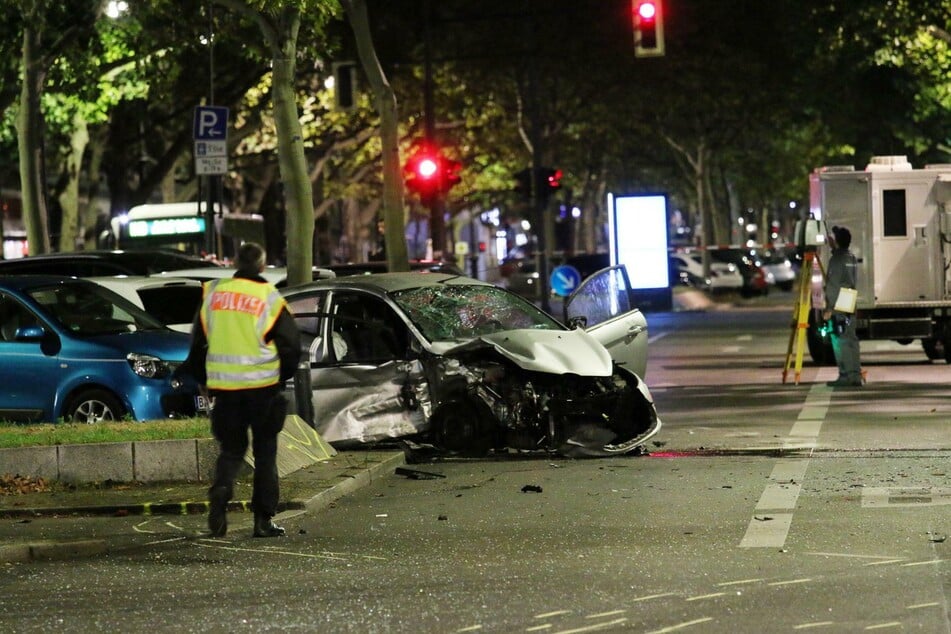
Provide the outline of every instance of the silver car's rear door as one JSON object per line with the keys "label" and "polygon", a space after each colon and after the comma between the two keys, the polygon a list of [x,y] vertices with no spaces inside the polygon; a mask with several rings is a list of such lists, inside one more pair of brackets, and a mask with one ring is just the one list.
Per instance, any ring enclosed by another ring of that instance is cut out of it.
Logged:
{"label": "silver car's rear door", "polygon": [[623,264],[600,270],[583,281],[564,302],[564,317],[567,324],[576,317],[585,317],[587,330],[606,347],[614,360],[640,377],[645,379],[647,354],[647,323],[643,313],[632,304],[629,278]]}

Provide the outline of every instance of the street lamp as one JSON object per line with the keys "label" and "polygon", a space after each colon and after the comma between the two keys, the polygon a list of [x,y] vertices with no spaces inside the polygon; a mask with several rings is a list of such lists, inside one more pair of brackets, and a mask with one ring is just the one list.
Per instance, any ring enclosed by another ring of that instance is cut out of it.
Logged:
{"label": "street lamp", "polygon": [[110,0],[106,6],[105,15],[111,19],[115,19],[119,17],[127,11],[129,7],[127,2],[124,0]]}

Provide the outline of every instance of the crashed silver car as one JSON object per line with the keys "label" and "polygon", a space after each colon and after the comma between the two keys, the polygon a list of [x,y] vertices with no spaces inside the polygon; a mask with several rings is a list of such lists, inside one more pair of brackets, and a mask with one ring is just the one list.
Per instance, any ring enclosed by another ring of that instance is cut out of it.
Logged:
{"label": "crashed silver car", "polygon": [[309,378],[313,402],[296,404],[300,414],[313,417],[314,425],[326,441],[342,446],[402,437],[455,455],[476,456],[495,450],[543,450],[573,457],[619,455],[636,450],[661,427],[650,393],[642,378],[646,365],[646,320],[630,302],[625,268],[612,266],[590,277],[564,302],[564,324],[528,301],[505,289],[472,278],[438,273],[390,273],[325,280],[282,290],[301,331],[311,372],[297,373],[298,386]]}

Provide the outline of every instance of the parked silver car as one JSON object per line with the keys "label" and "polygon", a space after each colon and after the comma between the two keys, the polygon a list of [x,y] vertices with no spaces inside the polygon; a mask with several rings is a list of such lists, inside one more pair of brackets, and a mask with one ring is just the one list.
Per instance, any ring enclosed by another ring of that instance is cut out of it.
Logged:
{"label": "parked silver car", "polygon": [[612,266],[588,278],[565,302],[565,321],[570,327],[508,290],[468,277],[436,273],[392,273],[331,279],[282,290],[303,334],[310,371],[314,425],[327,441],[338,444],[367,443],[390,438],[410,438],[452,453],[481,456],[491,450],[548,450],[571,456],[609,456],[635,451],[662,426],[642,375],[646,368],[647,324],[641,312],[632,306],[625,268]]}

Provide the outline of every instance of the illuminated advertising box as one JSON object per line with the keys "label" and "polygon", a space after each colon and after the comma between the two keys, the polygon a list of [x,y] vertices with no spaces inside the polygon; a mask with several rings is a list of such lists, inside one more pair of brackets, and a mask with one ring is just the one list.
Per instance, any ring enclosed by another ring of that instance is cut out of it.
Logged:
{"label": "illuminated advertising box", "polygon": [[635,297],[641,308],[668,309],[672,306],[668,252],[668,214],[666,194],[643,194],[614,196],[609,194],[608,200],[611,253],[611,264],[625,264]]}

